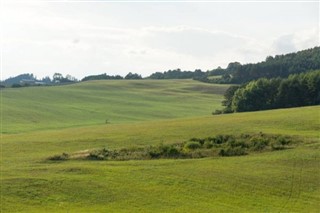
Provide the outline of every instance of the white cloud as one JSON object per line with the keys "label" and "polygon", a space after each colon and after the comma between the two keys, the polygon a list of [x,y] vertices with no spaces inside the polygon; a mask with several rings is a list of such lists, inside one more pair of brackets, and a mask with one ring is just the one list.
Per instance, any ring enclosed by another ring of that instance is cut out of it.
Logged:
{"label": "white cloud", "polygon": [[286,53],[293,52],[304,49],[311,48],[315,46],[319,46],[320,45],[319,40],[319,29],[317,28],[310,28],[312,29],[307,29],[297,32],[290,34],[283,35],[275,39],[273,43],[273,46],[275,54],[282,54]]}
{"label": "white cloud", "polygon": [[276,52],[283,52],[287,53],[289,52],[293,52],[297,50],[295,44],[293,40],[294,39],[294,35],[292,34],[288,34],[290,35],[285,35],[278,38],[274,41],[273,45]]}
{"label": "white cloud", "polygon": [[[145,77],[153,72],[177,68],[192,70],[199,68],[204,70],[226,65],[230,62],[237,61],[244,63],[262,61],[267,55],[282,54],[289,51],[299,50],[319,45],[319,25],[317,21],[313,22],[315,16],[313,7],[307,4],[282,4],[277,7],[270,16],[260,4],[235,4],[182,4],[152,4],[80,3],[53,3],[36,1],[24,2],[6,1],[4,12],[2,45],[3,49],[3,78],[27,72],[32,72],[40,77],[59,72],[81,78],[87,75],[104,73],[124,75],[129,72],[139,72]],[[281,11],[285,11],[286,18],[282,19]],[[291,19],[296,16],[299,11],[299,19]],[[269,9],[275,6],[268,4]]]}
{"label": "white cloud", "polygon": [[146,45],[152,48],[160,49],[159,48],[179,53],[185,55],[190,55],[199,58],[211,58],[218,54],[226,49],[233,49],[240,44],[244,44],[246,39],[238,36],[234,36],[224,32],[218,32],[210,31],[206,29],[187,27],[179,27],[174,28],[161,28],[159,29],[149,28],[148,32],[141,42],[142,45]]}
{"label": "white cloud", "polygon": [[315,28],[308,29],[298,32],[297,32],[294,34],[293,41],[298,50],[303,49],[310,48],[316,46],[320,46],[320,42],[319,37],[320,36],[319,27],[317,27]]}

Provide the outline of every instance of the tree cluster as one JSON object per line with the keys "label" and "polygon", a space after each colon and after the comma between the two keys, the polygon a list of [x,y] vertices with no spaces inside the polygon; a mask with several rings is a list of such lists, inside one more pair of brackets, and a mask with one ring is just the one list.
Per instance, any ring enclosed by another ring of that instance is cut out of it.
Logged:
{"label": "tree cluster", "polygon": [[[256,80],[250,82],[241,86],[233,86],[228,89],[225,94],[225,100],[222,102],[225,108],[222,113],[236,112],[253,111],[280,108],[296,107],[320,104],[320,70],[291,75],[285,79],[277,78],[269,79],[263,78]],[[219,111],[215,112],[219,114]]]}
{"label": "tree cluster", "polygon": [[79,81],[76,78],[68,74],[64,76],[60,73],[54,73],[52,79],[48,76],[45,77],[41,79],[39,79],[35,76],[32,74],[26,73],[28,74],[21,74],[17,76],[13,77],[11,77],[2,82],[1,83],[1,87],[11,87],[15,88],[22,87],[34,86],[49,85],[72,83]]}
{"label": "tree cluster", "polygon": [[134,73],[129,72],[125,77],[125,79],[142,79],[142,76],[140,74]]}
{"label": "tree cluster", "polygon": [[[320,69],[320,47],[315,47],[313,48],[284,55],[268,56],[266,60],[258,63],[253,63],[241,65],[239,62],[231,62],[225,70],[220,67],[216,69],[209,71],[207,76],[202,78],[196,79],[203,82],[212,83],[229,83],[242,84],[254,80],[261,78],[267,78],[267,79],[280,77],[281,78],[285,78],[292,74],[296,74],[312,70]],[[221,78],[209,79],[209,76],[221,76]]]}
{"label": "tree cluster", "polygon": [[169,70],[162,73],[163,72],[157,72],[152,74],[147,78],[152,79],[193,79],[191,78],[196,79],[204,77],[207,75],[206,72],[202,72],[200,69],[196,69],[193,73],[193,71],[181,71],[181,69],[176,69],[174,70]]}
{"label": "tree cluster", "polygon": [[311,70],[315,70],[320,69],[320,47],[316,47],[314,48],[284,55],[278,55],[274,57],[268,56],[265,61],[255,64],[249,64],[241,66],[232,73],[232,77],[231,81],[234,83],[242,83],[257,79],[264,77],[269,78],[281,77],[282,78],[287,77],[292,74],[302,73]]}
{"label": "tree cluster", "polygon": [[[61,73],[54,73],[52,81],[55,84],[64,83],[68,83],[77,82],[78,80],[74,77],[68,74],[64,77]],[[48,80],[49,82],[49,79]]]}
{"label": "tree cluster", "polygon": [[92,75],[84,77],[81,81],[97,80],[118,80],[123,79],[123,77],[119,75],[114,75],[116,76],[111,75],[107,75],[105,72],[104,74],[96,75]]}
{"label": "tree cluster", "polygon": [[114,80],[131,79],[142,79],[142,76],[140,74],[134,73],[129,72],[125,77],[123,77],[119,75],[107,75],[106,73],[98,75],[92,75],[84,77],[81,81],[98,80]]}
{"label": "tree cluster", "polygon": [[25,74],[21,74],[17,76],[13,77],[11,77],[7,79],[2,82],[2,85],[7,86],[17,85],[16,86],[19,84],[21,87],[20,83],[22,80],[26,80],[35,81],[37,80],[35,76],[32,74],[27,73]]}

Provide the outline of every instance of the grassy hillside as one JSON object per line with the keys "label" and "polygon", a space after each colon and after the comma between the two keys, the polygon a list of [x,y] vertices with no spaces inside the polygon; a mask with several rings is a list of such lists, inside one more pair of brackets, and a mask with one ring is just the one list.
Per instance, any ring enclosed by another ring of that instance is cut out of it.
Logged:
{"label": "grassy hillside", "polygon": [[[162,121],[154,121],[126,124],[115,124],[22,133],[2,136],[2,182],[1,186],[3,207],[4,212],[91,212],[130,212],[134,211],[139,212],[210,212],[214,211],[225,212],[318,212],[320,199],[319,172],[319,106],[299,108],[203,117]],[[100,161],[70,161],[58,163],[48,163],[43,159],[54,154],[65,152],[71,152],[93,148],[108,147],[116,148],[137,145],[157,144],[161,142],[170,143],[188,139],[193,136],[202,137],[223,133],[236,134],[258,131],[295,135],[305,140],[305,144],[290,150],[256,154],[241,157],[219,158],[209,158],[193,160],[161,160],[116,162]]]}
{"label": "grassy hillside", "polygon": [[211,114],[213,110],[221,108],[222,95],[229,85],[213,85],[205,84],[190,80],[168,80],[164,81],[150,80],[120,80],[116,81],[93,81],[65,86],[19,88],[2,90],[2,101],[1,105],[3,126],[2,133],[16,133],[26,131],[41,129],[58,129],[62,127],[82,126],[89,125],[105,124],[107,119],[109,123],[123,123],[159,119],[165,119],[180,118]]}

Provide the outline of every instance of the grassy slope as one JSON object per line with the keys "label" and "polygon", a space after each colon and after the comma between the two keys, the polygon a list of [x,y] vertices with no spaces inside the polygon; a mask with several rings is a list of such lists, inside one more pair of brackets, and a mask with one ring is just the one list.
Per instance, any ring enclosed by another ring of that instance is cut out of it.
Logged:
{"label": "grassy slope", "polygon": [[46,163],[41,160],[48,156],[65,151],[74,151],[97,147],[124,147],[136,144],[155,144],[162,141],[166,143],[187,139],[193,136],[206,136],[222,133],[235,133],[263,131],[272,133],[293,134],[314,141],[319,137],[319,106],[301,108],[260,112],[163,121],[151,121],[143,123],[106,125],[58,130],[31,132],[15,135],[3,135],[3,159],[2,192],[5,212],[15,211],[44,212],[77,212],[100,211],[130,212],[134,211],[181,212],[210,212],[214,211],[239,212],[247,211],[256,212],[316,212],[319,207],[320,196],[319,185],[319,142],[309,142],[297,149],[238,157],[224,158],[212,158],[193,160],[160,160],[119,162],[73,161],[58,163]]}
{"label": "grassy slope", "polygon": [[45,87],[39,88],[35,87],[14,89],[8,89],[2,90],[2,102],[1,107],[3,118],[3,133],[16,133],[38,129],[57,129],[64,127],[104,124],[107,119],[112,123],[124,123],[160,119],[168,119],[204,115],[209,114],[216,109],[221,108],[222,94],[228,86],[218,85],[210,85],[190,80],[169,80],[165,81],[149,80],[123,80],[119,81],[93,81],[65,86],[53,87]]}
{"label": "grassy slope", "polygon": [[[214,116],[160,120],[153,120],[142,122],[117,123],[65,128],[36,131],[25,129],[20,134],[4,134],[1,138],[2,157],[1,162],[1,207],[4,212],[131,212],[287,212],[317,212],[320,206],[319,133],[320,122],[319,118],[320,106]],[[59,163],[45,163],[43,159],[54,154],[101,147],[119,148],[134,145],[141,145],[176,142],[194,137],[204,137],[222,133],[238,134],[259,131],[295,135],[306,139],[306,143],[296,149],[238,157],[222,158],[211,158],[191,160],[162,160],[115,162],[79,161],[71,161]]]}

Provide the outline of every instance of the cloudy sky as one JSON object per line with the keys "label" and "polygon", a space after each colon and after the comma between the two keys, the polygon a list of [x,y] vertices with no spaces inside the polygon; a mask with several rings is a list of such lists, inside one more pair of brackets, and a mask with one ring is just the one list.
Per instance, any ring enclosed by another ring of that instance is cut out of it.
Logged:
{"label": "cloudy sky", "polygon": [[319,12],[320,8],[319,1],[299,2],[252,1],[248,2],[177,2],[143,1],[137,2],[77,1],[29,1],[1,0],[1,19],[2,79],[24,73],[33,73],[38,77],[51,76],[57,71],[64,75],[69,74],[79,79],[89,75],[105,73],[125,75],[129,72],[135,72],[146,76],[154,72],[178,68],[185,70],[193,70],[199,68],[203,70],[213,69],[219,66],[224,67],[230,62],[237,61],[242,63],[257,62],[265,59],[267,55],[283,54],[308,48],[319,46]]}

